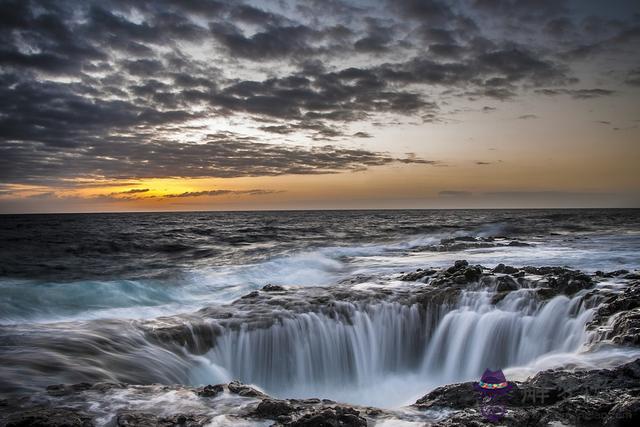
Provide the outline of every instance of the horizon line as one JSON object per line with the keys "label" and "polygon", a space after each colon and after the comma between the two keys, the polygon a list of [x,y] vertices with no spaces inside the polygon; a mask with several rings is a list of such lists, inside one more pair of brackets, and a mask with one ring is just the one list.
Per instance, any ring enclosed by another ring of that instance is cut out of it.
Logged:
{"label": "horizon line", "polygon": [[523,211],[548,210],[640,210],[640,207],[525,207],[470,207],[466,208],[459,207],[455,208],[338,208],[316,209],[258,209],[236,210],[168,210],[114,211],[106,211],[84,212],[80,211],[56,212],[0,212],[0,216],[21,215],[93,215],[116,214],[164,214],[187,213],[233,213],[270,212],[332,212],[387,211],[462,211],[466,210],[485,211]]}

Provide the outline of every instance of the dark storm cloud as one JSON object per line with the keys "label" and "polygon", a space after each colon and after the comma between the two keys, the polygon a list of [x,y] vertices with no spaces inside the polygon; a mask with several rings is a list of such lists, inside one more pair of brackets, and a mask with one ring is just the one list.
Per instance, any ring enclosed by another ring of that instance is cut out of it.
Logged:
{"label": "dark storm cloud", "polygon": [[287,22],[288,20],[283,16],[266,11],[249,5],[240,4],[231,10],[231,16],[232,18],[238,21],[258,25],[279,25]]}
{"label": "dark storm cloud", "polygon": [[158,73],[164,69],[163,63],[161,61],[150,59],[139,59],[137,60],[129,61],[125,61],[123,65],[125,70],[131,74],[141,76],[151,76]]}
{"label": "dark storm cloud", "polygon": [[558,88],[554,89],[537,89],[536,92],[545,95],[549,96],[566,95],[573,97],[575,99],[589,99],[594,98],[614,95],[615,91],[607,89],[596,88],[590,89],[569,89]]}
{"label": "dark storm cloud", "polygon": [[313,54],[317,50],[311,45],[311,41],[320,34],[305,25],[297,25],[278,27],[272,27],[248,37],[235,25],[227,23],[215,23],[210,25],[210,31],[215,39],[228,49],[229,55],[255,61],[266,59],[277,59],[294,56],[298,57]]}
{"label": "dark storm cloud", "polygon": [[616,32],[612,35],[608,35],[607,37],[597,38],[593,41],[588,43],[582,43],[565,53],[570,57],[576,59],[584,59],[600,54],[607,54],[614,53],[619,50],[632,49],[638,49],[640,46],[640,26],[637,22],[632,24],[618,22],[614,23],[609,23],[609,26],[615,28]]}
{"label": "dark storm cloud", "polygon": [[[244,124],[272,135],[305,136],[315,141],[372,137],[368,133],[355,131],[361,122],[371,120],[393,123],[409,119],[438,123],[451,98],[511,100],[530,92],[586,99],[615,94],[612,89],[576,89],[570,59],[607,52],[609,47],[629,49],[640,40],[638,21],[577,16],[566,1],[528,0],[462,0],[456,3],[434,0],[401,0],[357,3],[344,0],[316,0],[257,2],[198,0],[9,1],[0,0],[0,179],[13,183],[54,182],[67,186],[60,179],[81,177],[111,179],[182,176],[219,177],[341,172],[396,162],[432,164],[432,160],[322,145],[311,148],[263,143],[231,134],[203,137],[205,125],[195,119],[244,120]],[[562,46],[540,42],[530,30],[535,25],[541,35],[562,40]],[[627,84],[638,85],[638,71],[620,72]],[[201,143],[186,142],[182,137],[201,132]],[[499,35],[503,29],[509,37]]]}
{"label": "dark storm cloud", "polygon": [[568,0],[472,0],[471,3],[473,7],[482,12],[489,14],[494,17],[503,16],[520,20],[536,20],[551,17],[568,12]]}
{"label": "dark storm cloud", "polygon": [[544,31],[553,37],[562,38],[571,34],[576,31],[575,25],[571,19],[567,17],[563,16],[564,17],[555,18],[550,20],[545,24]]}
{"label": "dark storm cloud", "polygon": [[399,13],[406,18],[426,21],[429,25],[441,25],[451,20],[455,15],[446,2],[435,0],[390,0],[392,7],[396,8]]}
{"label": "dark storm cloud", "polygon": [[361,170],[368,167],[396,162],[425,164],[431,162],[416,157],[398,158],[385,154],[359,149],[348,149],[328,145],[311,148],[260,143],[227,133],[209,135],[205,143],[180,143],[170,140],[149,140],[143,143],[123,137],[113,137],[96,140],[90,145],[68,146],[64,151],[52,149],[45,143],[34,142],[26,143],[10,143],[0,146],[0,178],[4,183],[21,182],[47,184],[60,179],[80,176],[99,178],[107,177],[119,179],[130,178],[134,179],[162,177],[214,177],[271,176],[289,174],[324,174],[352,170]]}
{"label": "dark storm cloud", "polygon": [[465,48],[459,45],[451,43],[452,44],[433,44],[429,46],[429,52],[435,55],[443,57],[455,58],[460,56],[465,50]]}
{"label": "dark storm cloud", "polygon": [[423,99],[421,94],[389,88],[389,79],[385,79],[385,70],[381,68],[367,69],[350,68],[337,72],[308,72],[304,75],[295,74],[281,78],[275,78],[262,81],[243,81],[230,85],[212,97],[210,101],[212,105],[220,108],[227,113],[242,111],[253,115],[269,117],[274,119],[297,120],[297,124],[282,126],[263,126],[263,130],[278,133],[288,133],[288,129],[307,129],[324,133],[328,135],[337,131],[326,126],[322,121],[339,122],[350,122],[364,119],[370,114],[382,112],[408,113],[436,109],[435,104]]}

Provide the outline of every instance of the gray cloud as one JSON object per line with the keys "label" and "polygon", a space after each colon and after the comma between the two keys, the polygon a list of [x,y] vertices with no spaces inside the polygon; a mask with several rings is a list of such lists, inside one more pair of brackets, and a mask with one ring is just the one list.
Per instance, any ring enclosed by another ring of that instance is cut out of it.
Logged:
{"label": "gray cloud", "polygon": [[[467,0],[460,2],[417,0],[359,3],[336,0],[303,0],[288,8],[278,1],[260,3],[260,7],[243,2],[148,0],[30,1],[4,0],[0,4],[0,179],[9,183],[64,183],[71,178],[117,179],[179,176],[190,177],[218,177],[329,173],[354,170],[395,162],[433,164],[431,160],[326,145],[326,141],[370,137],[369,133],[353,131],[361,121],[399,122],[407,119],[438,123],[451,98],[509,100],[531,91],[582,99],[613,95],[613,89],[576,89],[569,59],[604,53],[609,46],[633,46],[639,40],[637,23],[585,17],[581,22],[565,1]],[[272,136],[299,135],[311,138],[315,148],[269,143],[232,134],[203,135],[202,143],[183,142],[178,136],[196,130],[193,119],[240,118]],[[548,36],[562,38],[562,44],[529,42],[530,26],[536,26]],[[636,85],[637,71],[630,71],[626,83]]]}
{"label": "gray cloud", "polygon": [[[271,176],[289,174],[322,174],[359,170],[395,162],[425,164],[432,164],[436,162],[415,157],[397,158],[387,154],[358,149],[342,148],[329,145],[308,148],[297,146],[257,143],[253,140],[227,133],[209,135],[203,143],[179,143],[173,140],[151,139],[142,144],[125,138],[106,137],[88,147],[82,145],[65,147],[64,151],[52,150],[48,144],[39,142],[0,145],[0,178],[5,182],[43,183],[81,176],[97,178],[113,178],[132,179],[167,177],[212,177]],[[73,156],[73,162],[64,161]]]}
{"label": "gray cloud", "polygon": [[536,92],[545,95],[549,96],[566,95],[573,97],[575,99],[589,99],[594,98],[614,95],[616,92],[612,90],[599,88],[587,89],[571,89],[558,88],[554,89],[537,89]]}

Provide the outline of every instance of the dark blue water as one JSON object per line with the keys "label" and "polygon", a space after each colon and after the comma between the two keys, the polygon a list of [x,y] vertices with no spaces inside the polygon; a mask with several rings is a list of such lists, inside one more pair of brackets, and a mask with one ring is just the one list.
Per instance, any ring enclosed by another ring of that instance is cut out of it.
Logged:
{"label": "dark blue water", "polygon": [[92,279],[132,279],[170,276],[187,269],[252,263],[298,252],[332,246],[344,247],[409,241],[429,236],[464,235],[489,235],[554,240],[559,233],[566,239],[597,235],[623,236],[640,232],[640,210],[414,210],[386,211],[324,211],[145,213],[95,214],[9,215],[0,216],[0,277],[33,279],[57,282]]}

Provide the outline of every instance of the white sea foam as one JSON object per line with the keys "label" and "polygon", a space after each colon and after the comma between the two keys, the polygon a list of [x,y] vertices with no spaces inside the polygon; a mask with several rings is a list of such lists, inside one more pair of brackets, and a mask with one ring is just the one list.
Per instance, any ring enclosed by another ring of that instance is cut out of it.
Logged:
{"label": "white sea foam", "polygon": [[[192,311],[207,305],[230,302],[247,293],[269,283],[287,286],[324,286],[334,284],[353,275],[376,275],[389,276],[418,268],[447,266],[457,259],[466,259],[471,263],[492,267],[499,263],[521,266],[558,265],[558,259],[563,265],[591,272],[597,270],[632,269],[640,265],[640,256],[637,250],[638,235],[633,233],[613,236],[597,234],[585,236],[579,239],[547,238],[530,240],[534,246],[475,248],[446,252],[429,250],[430,245],[436,244],[443,238],[465,233],[458,231],[453,233],[414,236],[395,242],[349,246],[332,246],[298,251],[253,263],[192,269],[185,271],[175,279],[147,280],[82,281],[67,283],[35,283],[23,280],[3,279],[0,283],[0,323],[42,322],[107,318],[148,318]],[[496,231],[492,229],[476,232],[490,235]]]}

